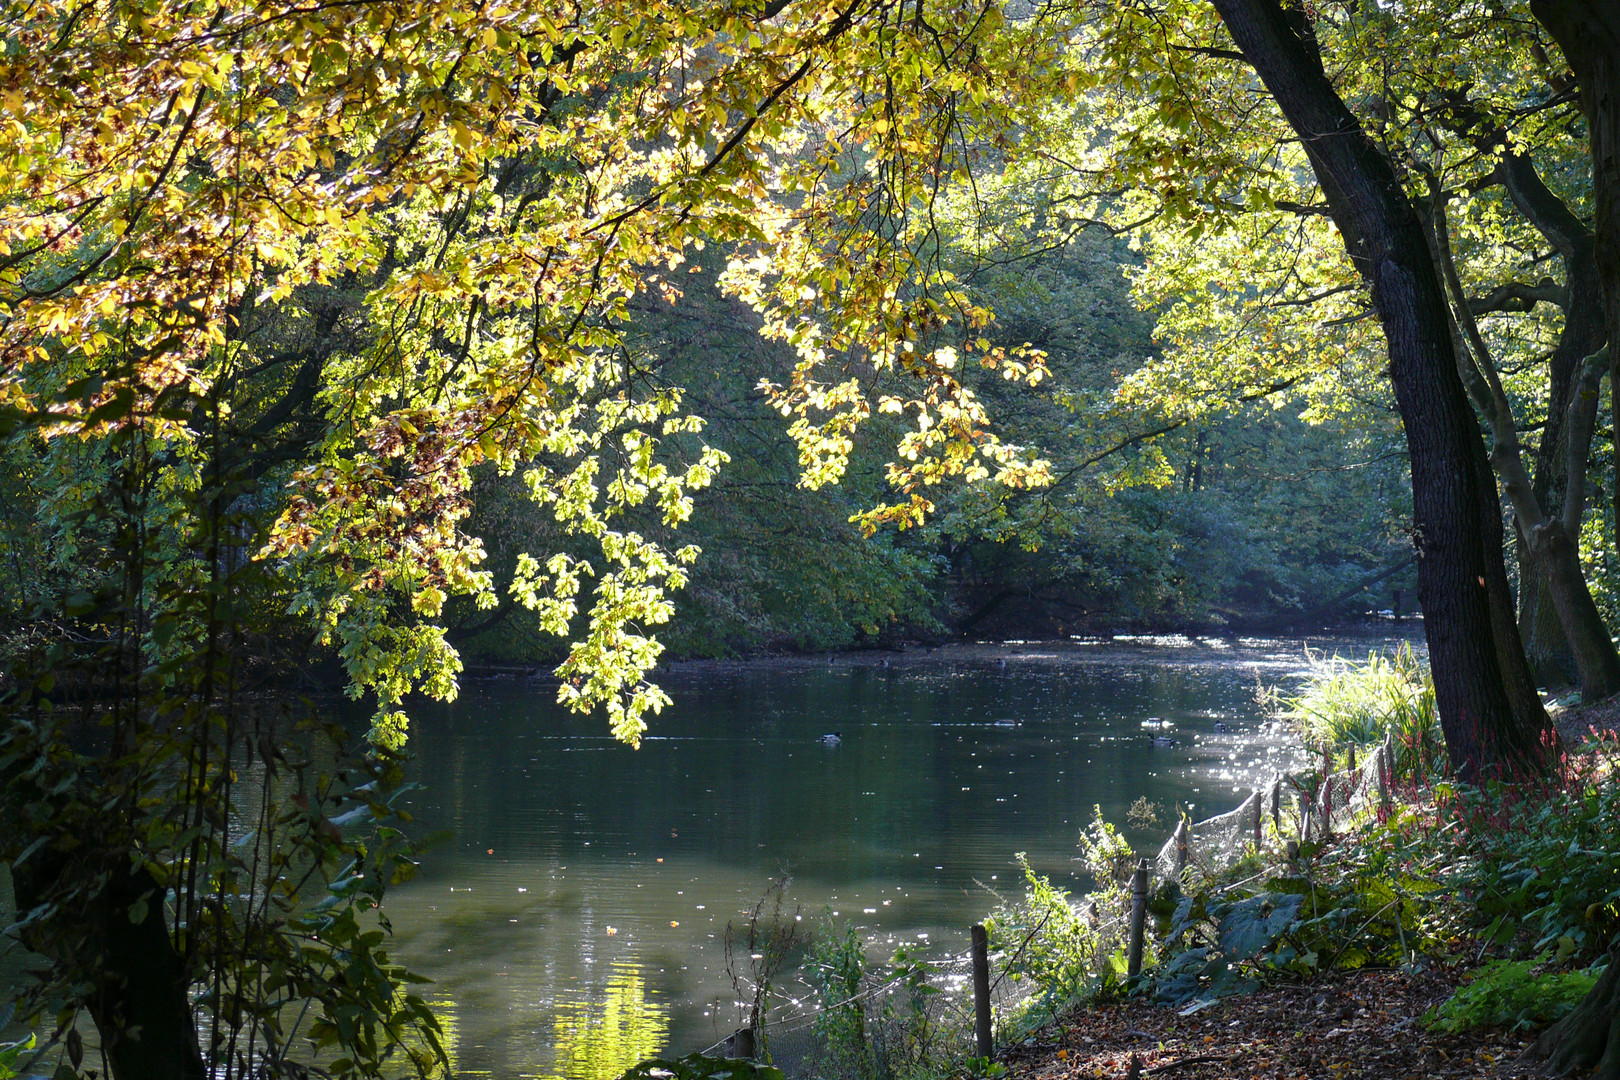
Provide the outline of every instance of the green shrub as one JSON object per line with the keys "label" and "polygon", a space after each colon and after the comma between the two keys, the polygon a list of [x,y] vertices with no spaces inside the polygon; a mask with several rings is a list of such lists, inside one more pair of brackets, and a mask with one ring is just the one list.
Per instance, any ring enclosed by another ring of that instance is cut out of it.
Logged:
{"label": "green shrub", "polygon": [[1550,972],[1541,970],[1553,956],[1546,951],[1533,959],[1517,961],[1499,960],[1484,965],[1474,979],[1458,989],[1448,1000],[1422,1016],[1426,1025],[1452,1034],[1473,1027],[1504,1027],[1516,1032],[1552,1023],[1571,1011],[1598,980],[1593,971]]}
{"label": "green shrub", "polygon": [[28,1055],[31,1060],[37,1043],[33,1034],[20,1041],[0,1043],[0,1080],[7,1080],[20,1076],[20,1071],[24,1066],[24,1056]]}
{"label": "green shrub", "polygon": [[1098,932],[1070,902],[1068,893],[1031,869],[1024,853],[1018,853],[1016,857],[1025,879],[1025,893],[1019,901],[999,905],[984,922],[992,950],[1005,954],[1004,971],[1013,981],[1028,981],[1036,985],[1042,1005],[1050,1009],[1081,997],[1092,976],[1100,938]]}
{"label": "green shrub", "polygon": [[1439,867],[1446,857],[1430,837],[1430,821],[1404,812],[1384,824],[1368,820],[1357,833],[1325,843],[1307,842],[1295,857],[1260,869],[1234,869],[1214,878],[1188,877],[1186,894],[1173,890],[1155,904],[1174,908],[1160,948],[1167,960],[1150,975],[1153,995],[1171,1002],[1220,996],[1252,989],[1267,976],[1309,977],[1328,970],[1406,964],[1419,953],[1443,948],[1435,911],[1443,903]]}
{"label": "green shrub", "polygon": [[840,926],[826,916],[814,937],[805,971],[807,979],[818,993],[822,1005],[813,1026],[827,1059],[818,1063],[824,1072],[839,1076],[868,1077],[874,1073],[872,1048],[868,1038],[866,1001],[861,991],[866,972],[865,946],[850,922]]}
{"label": "green shrub", "polygon": [[[1459,951],[1476,957],[1482,945],[1528,966],[1504,969],[1454,1006],[1466,1016],[1480,1015],[1488,996],[1547,960],[1559,964],[1592,962],[1620,929],[1620,854],[1612,840],[1620,831],[1620,774],[1610,764],[1551,787],[1492,786],[1481,791],[1436,784],[1424,804],[1404,807],[1385,823],[1369,821],[1353,834],[1302,846],[1296,858],[1274,864],[1268,872],[1188,880],[1186,896],[1175,896],[1175,910],[1161,948],[1167,961],[1151,975],[1156,995],[1173,1001],[1238,992],[1272,972],[1304,977],[1328,969],[1404,965],[1424,956],[1455,960]],[[1581,980],[1547,976],[1571,995]],[[1465,1022],[1517,1023],[1517,1012],[1503,1019]]]}
{"label": "green shrub", "polygon": [[1095,882],[1096,890],[1089,898],[1102,907],[1124,896],[1137,864],[1137,856],[1131,846],[1111,823],[1104,819],[1100,806],[1094,806],[1093,819],[1078,839],[1079,860]]}
{"label": "green shrub", "polygon": [[1444,739],[1439,724],[1432,679],[1409,645],[1403,643],[1392,656],[1372,654],[1361,665],[1336,658],[1315,664],[1315,671],[1297,695],[1278,700],[1281,717],[1292,722],[1307,745],[1326,745],[1333,749],[1374,746],[1393,733],[1397,747],[1396,776],[1422,778],[1443,767],[1446,760]]}
{"label": "green shrub", "polygon": [[940,989],[932,983],[933,970],[923,957],[902,943],[887,968],[869,966],[862,941],[851,924],[836,925],[828,915],[814,940],[805,974],[817,992],[823,1006],[812,1026],[820,1042],[816,1063],[818,1077],[857,1080],[903,1080],[910,1077],[938,1077],[951,1073],[971,1044],[971,1033],[959,1024],[952,1025],[940,1005]]}
{"label": "green shrub", "polygon": [[1613,840],[1620,832],[1620,784],[1610,779],[1574,784],[1571,789],[1536,793],[1533,798],[1506,786],[1460,796],[1452,813],[1470,839],[1453,844],[1443,882],[1461,901],[1462,928],[1522,957],[1551,947],[1559,960],[1593,960],[1620,928],[1620,849]]}

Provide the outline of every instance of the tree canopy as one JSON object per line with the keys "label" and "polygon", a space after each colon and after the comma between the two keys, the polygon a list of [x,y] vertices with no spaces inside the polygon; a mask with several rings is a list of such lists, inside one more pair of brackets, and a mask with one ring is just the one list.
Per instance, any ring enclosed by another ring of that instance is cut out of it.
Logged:
{"label": "tree canopy", "polygon": [[[1620,661],[1585,573],[1615,546],[1586,515],[1606,340],[1616,324],[1608,113],[1581,82],[1613,76],[1582,52],[1574,76],[1524,5],[1302,6],[1264,1],[1000,4],[992,0],[732,0],[557,4],[48,1],[8,4],[0,93],[0,431],[5,437],[7,679],[3,855],[30,910],[20,933],[52,966],[34,1001],[91,1010],[121,1077],[195,1075],[253,1040],[286,1054],[279,1009],[300,999],[321,1004],[316,1036],[357,1073],[396,1053],[433,1058],[433,1022],[358,920],[412,861],[395,832],[361,843],[339,826],[390,817],[409,694],[455,695],[463,643],[558,638],[558,696],[633,744],[667,698],[649,679],[682,588],[706,624],[672,628],[687,648],[721,651],[745,642],[839,645],[905,627],[970,630],[1020,592],[1061,633],[1098,605],[1131,617],[1235,618],[1239,602],[1287,606],[1401,573],[1414,552],[1443,717],[1460,768],[1540,767],[1545,721],[1520,628],[1541,671],[1570,659],[1589,694],[1620,689]],[[277,710],[245,703],[255,664],[277,673],[326,657],[370,706],[373,756],[328,759]],[[258,934],[281,947],[301,934],[371,966],[342,994],[291,946],[271,983],[254,983],[230,950]],[[233,792],[248,774],[296,792],[275,857],[245,854]],[[299,922],[299,892],[317,870],[331,897],[326,923]],[[187,992],[212,978],[210,1046],[198,1046]],[[1513,510],[1515,597],[1505,563],[1499,482]],[[226,919],[220,895],[274,897]],[[168,1031],[161,1059],[129,1032]]]}

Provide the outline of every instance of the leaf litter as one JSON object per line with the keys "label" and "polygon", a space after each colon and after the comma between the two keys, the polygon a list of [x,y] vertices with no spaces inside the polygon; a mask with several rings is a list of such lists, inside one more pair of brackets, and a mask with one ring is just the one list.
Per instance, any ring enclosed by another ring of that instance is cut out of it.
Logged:
{"label": "leaf litter", "polygon": [[1250,994],[1219,999],[1195,1010],[1138,1001],[1116,1001],[1081,1007],[997,1055],[1011,1080],[1137,1080],[1150,1076],[1170,1076],[1180,1080],[1392,1080],[1465,1077],[1515,1077],[1536,1075],[1532,1067],[1518,1061],[1530,1039],[1498,1029],[1476,1029],[1450,1035],[1424,1026],[1421,1016],[1448,998],[1468,973],[1462,968],[1421,971],[1363,971],[1332,974],[1306,984],[1274,985]]}

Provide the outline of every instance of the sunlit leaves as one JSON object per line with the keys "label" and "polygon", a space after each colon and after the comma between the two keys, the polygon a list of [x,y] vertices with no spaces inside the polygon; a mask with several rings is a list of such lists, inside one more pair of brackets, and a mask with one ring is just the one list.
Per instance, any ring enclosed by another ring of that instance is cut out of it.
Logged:
{"label": "sunlit leaves", "polygon": [[[343,658],[354,690],[377,696],[379,733],[399,727],[398,702],[413,689],[452,695],[457,662],[437,623],[453,597],[494,605],[502,593],[462,526],[476,469],[520,470],[567,535],[590,540],[600,555],[565,565],[538,551],[511,587],[549,631],[577,638],[562,668],[564,701],[608,710],[617,733],[631,739],[662,696],[641,681],[659,653],[652,636],[695,553],[670,538],[726,458],[710,448],[676,452],[673,436],[698,430],[675,392],[652,392],[624,372],[631,299],[642,292],[674,298],[686,253],[708,242],[740,253],[731,286],[765,314],[765,333],[793,343],[804,362],[777,399],[792,420],[811,485],[837,479],[871,403],[858,369],[904,374],[913,389],[895,400],[909,422],[889,475],[899,499],[865,521],[914,522],[930,503],[921,492],[954,476],[1035,485],[1046,477],[1038,455],[999,444],[958,365],[978,361],[1021,383],[1039,380],[1040,359],[982,341],[988,319],[942,265],[939,214],[975,173],[1014,154],[1032,99],[1060,85],[1059,34],[1006,21],[996,3],[938,0],[902,11],[857,1],[801,0],[767,18],[743,0],[540,7],[405,0],[311,10],[272,2],[172,8],[119,0],[48,2],[7,8],[13,46],[0,61],[0,169],[12,198],[0,212],[0,394],[52,434],[138,427],[177,461],[201,461],[200,427],[165,401],[220,398],[222,414],[287,421],[273,406],[230,398],[312,320],[337,346],[319,340],[319,438],[275,477],[289,481],[262,549],[296,614]],[[330,293],[344,296],[336,317],[317,311]]]}

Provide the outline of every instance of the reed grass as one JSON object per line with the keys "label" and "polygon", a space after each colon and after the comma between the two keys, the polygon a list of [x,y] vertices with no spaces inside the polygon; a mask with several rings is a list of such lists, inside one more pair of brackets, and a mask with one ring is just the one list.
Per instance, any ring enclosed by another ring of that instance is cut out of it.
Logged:
{"label": "reed grass", "polygon": [[1278,716],[1292,724],[1308,747],[1326,747],[1331,751],[1377,746],[1392,732],[1397,748],[1397,774],[1404,776],[1421,776],[1445,763],[1445,744],[1439,721],[1432,678],[1409,644],[1403,644],[1392,654],[1371,653],[1365,662],[1348,661],[1336,655],[1329,659],[1312,658],[1313,672],[1296,695],[1277,698]]}

